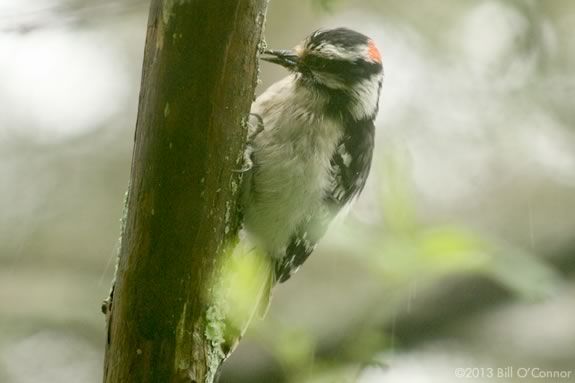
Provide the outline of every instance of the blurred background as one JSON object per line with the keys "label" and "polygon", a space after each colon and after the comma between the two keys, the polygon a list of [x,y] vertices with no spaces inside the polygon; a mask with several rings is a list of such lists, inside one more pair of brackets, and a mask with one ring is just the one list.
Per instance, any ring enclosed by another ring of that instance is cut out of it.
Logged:
{"label": "blurred background", "polygon": [[[542,382],[575,381],[575,58],[575,3],[570,0],[426,0],[416,1],[370,0],[271,0],[265,38],[272,48],[289,48],[319,27],[349,26],[373,37],[382,51],[386,74],[377,126],[376,156],[368,187],[347,219],[337,224],[305,266],[289,282],[277,288],[266,320],[257,322],[224,368],[221,382],[329,383],[334,382],[445,383],[461,381]],[[147,0],[0,0],[0,382],[101,382],[105,323],[99,307],[111,284],[124,195],[128,180],[148,6]],[[286,74],[282,69],[264,63],[258,93]]]}

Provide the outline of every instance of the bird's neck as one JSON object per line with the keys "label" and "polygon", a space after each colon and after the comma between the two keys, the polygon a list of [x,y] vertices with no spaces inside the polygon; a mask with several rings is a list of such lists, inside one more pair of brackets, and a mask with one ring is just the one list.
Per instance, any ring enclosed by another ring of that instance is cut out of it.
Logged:
{"label": "bird's neck", "polygon": [[377,115],[379,103],[379,98],[382,82],[381,78],[371,78],[359,82],[352,87],[350,93],[349,109],[350,113],[355,120],[373,119]]}

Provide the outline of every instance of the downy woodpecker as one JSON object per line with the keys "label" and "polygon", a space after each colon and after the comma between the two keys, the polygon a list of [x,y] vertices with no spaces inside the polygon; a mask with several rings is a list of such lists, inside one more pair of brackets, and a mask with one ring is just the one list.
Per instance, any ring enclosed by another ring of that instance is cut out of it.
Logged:
{"label": "downy woodpecker", "polygon": [[269,88],[252,104],[248,147],[250,164],[245,174],[242,198],[245,230],[258,247],[271,257],[273,267],[270,287],[289,278],[309,256],[318,242],[325,233],[330,222],[341,209],[352,202],[364,187],[370,168],[374,143],[374,126],[383,74],[381,56],[373,41],[362,34],[346,28],[315,31],[293,50],[266,50],[263,60],[281,65],[292,73]]}

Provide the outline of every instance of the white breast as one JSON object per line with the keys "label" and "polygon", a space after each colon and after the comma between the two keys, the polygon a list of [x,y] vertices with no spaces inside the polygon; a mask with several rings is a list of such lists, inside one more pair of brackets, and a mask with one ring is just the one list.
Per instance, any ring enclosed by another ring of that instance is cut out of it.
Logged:
{"label": "white breast", "polygon": [[294,74],[273,85],[253,103],[252,112],[261,116],[264,124],[264,130],[256,136],[253,143],[255,167],[251,176],[251,189],[244,211],[245,226],[249,233],[257,239],[271,255],[279,256],[283,254],[292,234],[305,217],[317,209],[329,184],[329,173],[330,159],[343,133],[339,125],[323,116],[322,108],[324,100],[303,87],[295,85]]}

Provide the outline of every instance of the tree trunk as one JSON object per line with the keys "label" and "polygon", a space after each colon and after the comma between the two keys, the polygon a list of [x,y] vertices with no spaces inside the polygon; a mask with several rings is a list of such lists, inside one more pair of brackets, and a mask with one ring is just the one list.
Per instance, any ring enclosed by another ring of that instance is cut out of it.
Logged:
{"label": "tree trunk", "polygon": [[238,224],[236,204],[241,174],[233,171],[241,167],[246,134],[244,123],[253,98],[257,75],[256,57],[268,0],[152,0],[148,26],[130,184],[123,227],[120,255],[110,315],[105,362],[104,383],[157,382],[212,383],[226,351],[222,333],[222,316],[214,299],[213,287],[221,273],[226,246],[236,239]]}

